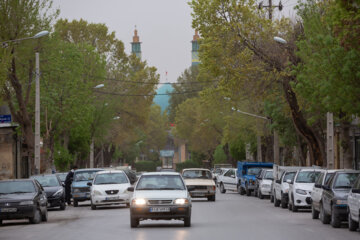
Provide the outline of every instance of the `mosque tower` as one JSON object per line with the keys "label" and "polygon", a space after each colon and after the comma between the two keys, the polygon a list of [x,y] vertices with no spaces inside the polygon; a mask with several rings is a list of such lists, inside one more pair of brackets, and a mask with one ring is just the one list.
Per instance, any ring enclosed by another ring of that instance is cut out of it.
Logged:
{"label": "mosque tower", "polygon": [[132,53],[136,55],[140,60],[141,58],[141,41],[140,43],[138,33],[136,27],[135,25],[135,27],[133,39],[132,43],[131,41],[132,49]]}
{"label": "mosque tower", "polygon": [[195,35],[193,35],[193,40],[191,41],[192,45],[192,66],[195,66],[199,64],[200,62],[198,54],[199,47],[199,43],[198,41],[199,37],[198,32],[199,31],[195,30]]}

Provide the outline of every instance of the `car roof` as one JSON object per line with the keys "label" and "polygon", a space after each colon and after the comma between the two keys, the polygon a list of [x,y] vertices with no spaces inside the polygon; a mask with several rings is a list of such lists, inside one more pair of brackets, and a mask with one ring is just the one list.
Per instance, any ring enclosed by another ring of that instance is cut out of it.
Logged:
{"label": "car roof", "polygon": [[340,170],[335,172],[336,174],[340,173],[338,174],[343,173],[360,173],[360,170],[356,170],[346,169],[342,169]]}
{"label": "car roof", "polygon": [[324,172],[325,170],[324,169],[316,168],[302,168],[304,169],[299,169],[298,172],[315,171],[318,172]]}
{"label": "car roof", "polygon": [[124,174],[126,173],[122,170],[102,170],[104,171],[100,171],[95,174],[99,174],[114,173],[124,173]]}
{"label": "car roof", "polygon": [[152,176],[161,175],[180,175],[180,173],[176,172],[146,172],[148,173],[143,173],[142,176],[149,176],[154,175]]}
{"label": "car roof", "polygon": [[26,178],[28,179],[6,179],[0,180],[0,182],[14,182],[29,181],[33,182],[36,180],[32,179]]}
{"label": "car roof", "polygon": [[87,168],[83,169],[78,169],[74,171],[76,172],[91,171],[103,171],[103,169],[95,168]]}
{"label": "car roof", "polygon": [[53,176],[57,177],[56,174],[37,174],[39,175],[34,175],[30,176],[30,178],[35,177],[40,177],[49,176]]}
{"label": "car roof", "polygon": [[182,171],[190,170],[194,170],[207,171],[211,171],[209,169],[201,168],[185,168],[187,169],[183,169]]}

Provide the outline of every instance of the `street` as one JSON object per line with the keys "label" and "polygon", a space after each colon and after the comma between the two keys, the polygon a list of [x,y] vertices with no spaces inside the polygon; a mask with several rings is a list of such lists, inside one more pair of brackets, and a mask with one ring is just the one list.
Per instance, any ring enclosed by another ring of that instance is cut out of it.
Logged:
{"label": "street", "polygon": [[339,229],[335,229],[328,225],[324,225],[318,220],[312,220],[309,211],[301,211],[297,213],[292,213],[286,209],[274,208],[268,199],[262,200],[252,197],[241,196],[236,193],[218,194],[216,202],[209,202],[201,200],[194,200],[192,212],[192,226],[188,228],[183,227],[183,221],[142,221],[137,229],[131,229],[129,221],[129,209],[124,207],[118,208],[104,208],[92,211],[87,203],[80,203],[79,208],[69,207],[64,211],[54,210],[49,211],[49,219],[47,223],[42,223],[37,225],[29,224],[25,221],[5,221],[4,226],[0,227],[0,239],[9,240],[14,239],[18,240],[35,239],[40,240],[89,239],[112,239],[116,238],[127,239],[174,239],[178,240],[187,239],[221,239],[225,237],[229,239],[250,239],[283,240],[291,239],[295,240],[312,239],[337,240],[342,239],[351,240],[360,238],[359,232],[350,232],[345,224]]}

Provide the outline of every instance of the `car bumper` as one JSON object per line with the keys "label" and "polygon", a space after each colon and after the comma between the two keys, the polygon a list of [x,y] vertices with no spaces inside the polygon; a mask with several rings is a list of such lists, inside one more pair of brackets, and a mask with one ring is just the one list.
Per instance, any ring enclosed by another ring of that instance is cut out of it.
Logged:
{"label": "car bumper", "polygon": [[213,196],[217,193],[214,191],[191,191],[189,192],[191,197],[194,198],[205,198],[211,196]]}
{"label": "car bumper", "polygon": [[90,200],[90,192],[82,192],[80,193],[72,193],[73,200],[79,201],[83,201]]}
{"label": "car bumper", "polygon": [[[21,219],[28,218],[32,218],[36,209],[36,206],[28,205],[30,206],[17,206],[6,208],[5,207],[1,207],[0,212],[0,219],[2,220]],[[12,212],[3,212],[4,210],[2,209],[15,209],[16,207],[16,211]]]}
{"label": "car bumper", "polygon": [[298,207],[309,208],[311,207],[311,197],[308,193],[307,195],[303,195],[295,193],[294,195],[293,204]]}
{"label": "car bumper", "polygon": [[340,205],[335,205],[334,204],[333,209],[335,216],[336,216],[342,221],[347,221],[348,213],[347,208],[348,210],[348,205],[346,204],[342,204]]}
{"label": "car bumper", "polygon": [[261,187],[260,190],[261,190],[261,194],[264,195],[270,195],[271,193],[271,188],[269,187]]}
{"label": "car bumper", "polygon": [[47,198],[48,202],[48,203],[47,207],[56,207],[60,206],[64,201],[65,203],[65,201],[64,197],[49,197]]}
{"label": "car bumper", "polygon": [[129,203],[130,196],[128,195],[130,194],[118,194],[116,195],[93,195],[91,196],[92,204],[97,205],[106,205],[119,204],[123,203],[124,204]]}
{"label": "car bumper", "polygon": [[[131,217],[135,217],[141,220],[150,219],[163,219],[167,220],[176,219],[183,219],[187,217],[191,216],[191,205],[184,206],[178,205],[180,206],[167,205],[169,206],[160,205],[162,206],[147,206],[141,207],[131,206],[130,209]],[[168,208],[171,210],[167,212],[151,212],[150,208]]]}

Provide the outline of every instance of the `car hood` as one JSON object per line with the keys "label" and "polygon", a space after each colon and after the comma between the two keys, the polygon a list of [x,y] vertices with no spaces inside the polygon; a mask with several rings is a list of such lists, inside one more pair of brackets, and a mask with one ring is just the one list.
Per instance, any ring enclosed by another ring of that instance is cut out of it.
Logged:
{"label": "car hood", "polygon": [[352,189],[338,189],[334,190],[336,189],[333,190],[334,194],[334,198],[339,199],[347,199],[350,191]]}
{"label": "car hood", "polygon": [[261,184],[267,184],[271,185],[272,184],[272,180],[268,179],[263,179],[261,182]]}
{"label": "car hood", "polygon": [[87,187],[88,187],[87,183],[92,181],[90,180],[88,181],[77,181],[72,183],[72,187],[74,188]]}
{"label": "car hood", "polygon": [[135,190],[133,197],[134,198],[156,199],[170,199],[183,198],[187,198],[188,196],[188,192],[185,190],[136,190],[138,191]]}
{"label": "car hood", "polygon": [[62,186],[58,186],[54,187],[44,187],[45,192],[47,197],[52,196],[54,193],[63,188]]}
{"label": "car hood", "polygon": [[33,200],[36,195],[36,193],[18,193],[16,194],[8,194],[0,195],[0,202],[13,202],[27,200]]}
{"label": "car hood", "polygon": [[215,186],[215,184],[214,180],[210,179],[184,179],[186,185],[189,186],[197,185],[200,186]]}
{"label": "car hood", "polygon": [[119,190],[121,193],[127,190],[127,188],[131,186],[130,183],[126,183],[122,184],[107,184],[97,185],[93,185],[91,189],[94,190],[102,191],[113,190]]}
{"label": "car hood", "polygon": [[300,189],[309,191],[313,191],[312,190],[314,186],[314,183],[294,183],[294,188],[296,189]]}

